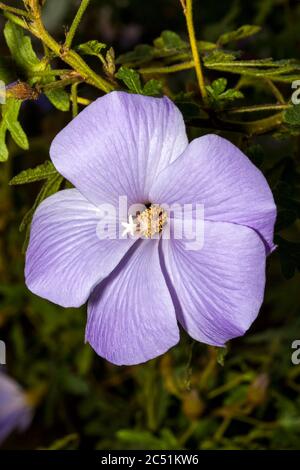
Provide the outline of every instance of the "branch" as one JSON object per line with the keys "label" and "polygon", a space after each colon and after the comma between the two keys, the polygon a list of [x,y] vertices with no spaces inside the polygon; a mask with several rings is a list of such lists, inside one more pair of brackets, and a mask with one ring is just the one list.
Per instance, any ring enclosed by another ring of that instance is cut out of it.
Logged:
{"label": "branch", "polygon": [[194,65],[201,95],[205,104],[207,101],[207,92],[205,86],[204,77],[201,64],[195,33],[193,21],[193,7],[192,0],[180,0],[183,7],[183,11],[185,15],[191,48],[192,54],[194,61]]}

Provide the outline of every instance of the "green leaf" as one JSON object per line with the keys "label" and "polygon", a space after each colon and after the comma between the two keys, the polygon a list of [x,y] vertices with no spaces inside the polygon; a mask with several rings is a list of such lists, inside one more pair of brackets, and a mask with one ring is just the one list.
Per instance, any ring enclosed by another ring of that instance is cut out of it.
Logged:
{"label": "green leaf", "polygon": [[162,90],[162,84],[160,81],[153,79],[151,79],[145,84],[143,90],[143,94],[147,96],[158,96],[162,95],[163,91]]}
{"label": "green leaf", "polygon": [[40,181],[49,178],[49,177],[57,174],[57,171],[51,161],[48,160],[43,163],[39,165],[34,168],[30,168],[23,171],[11,179],[9,183],[11,185],[17,185],[35,182],[36,181]]}
{"label": "green leaf", "polygon": [[134,49],[134,50],[127,53],[121,55],[117,58],[116,63],[121,65],[126,64],[129,66],[139,66],[152,60],[154,56],[154,49],[152,46],[144,44],[140,44],[142,45],[137,45]]}
{"label": "green leaf", "polygon": [[293,105],[293,106],[289,108],[285,111],[283,116],[284,122],[292,126],[300,126],[300,104],[296,104],[298,105]]}
{"label": "green leaf", "polygon": [[84,55],[91,55],[99,57],[102,50],[106,48],[108,46],[104,43],[99,42],[96,40],[91,40],[87,42],[79,45],[76,49]]}
{"label": "green leaf", "polygon": [[6,144],[6,133],[7,129],[3,120],[0,124],[0,161],[2,162],[7,160],[9,155],[9,153]]}
{"label": "green leaf", "polygon": [[217,50],[214,50],[204,58],[204,64],[206,65],[210,65],[224,63],[235,61],[236,57],[235,53],[224,52],[224,51],[215,49]]}
{"label": "green leaf", "polygon": [[10,21],[7,21],[4,28],[4,35],[12,56],[19,67],[23,69],[32,71],[40,69],[40,61],[33,50],[30,37],[24,34],[23,30],[21,27]]}
{"label": "green leaf", "polygon": [[206,86],[210,99],[216,105],[220,104],[224,105],[225,102],[232,101],[236,99],[243,98],[244,96],[242,92],[238,90],[232,89],[226,89],[227,83],[227,78],[220,78],[213,81],[211,85]]}
{"label": "green leaf", "polygon": [[162,32],[160,37],[154,40],[154,43],[155,47],[161,49],[178,50],[189,47],[187,42],[182,40],[180,36],[176,33],[172,31],[168,30],[166,30]]}
{"label": "green leaf", "polygon": [[122,66],[118,71],[115,76],[119,79],[123,81],[129,90],[135,93],[142,94],[143,92],[139,73],[136,71],[132,69]]}
{"label": "green leaf", "polygon": [[225,78],[219,78],[215,80],[214,80],[211,85],[214,95],[217,96],[224,92],[227,86],[227,79]]}
{"label": "green leaf", "polygon": [[70,107],[70,102],[69,95],[65,90],[61,88],[56,88],[58,89],[54,89],[46,91],[45,94],[49,100],[58,110],[63,111],[68,111]]}
{"label": "green leaf", "polygon": [[6,134],[7,130],[10,132],[13,139],[22,149],[27,150],[29,147],[28,139],[20,124],[18,120],[18,116],[21,104],[22,101],[12,98],[7,99],[5,104],[2,105],[2,120],[0,126],[0,161],[5,161],[8,157],[8,152],[6,144]]}
{"label": "green leaf", "polygon": [[256,25],[244,25],[242,26],[236,30],[226,33],[222,34],[219,38],[217,42],[219,45],[223,46],[233,41],[237,41],[244,38],[249,37],[253,35],[258,33],[261,29],[261,27]]}

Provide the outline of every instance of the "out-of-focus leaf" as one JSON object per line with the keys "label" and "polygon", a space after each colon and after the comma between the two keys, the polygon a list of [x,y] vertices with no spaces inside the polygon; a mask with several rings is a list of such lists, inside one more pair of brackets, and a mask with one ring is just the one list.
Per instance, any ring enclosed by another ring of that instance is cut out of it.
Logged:
{"label": "out-of-focus leaf", "polygon": [[182,40],[180,36],[176,33],[172,31],[168,30],[166,30],[162,32],[160,37],[154,40],[154,45],[155,47],[160,49],[179,50],[188,47],[188,43],[187,42]]}
{"label": "out-of-focus leaf", "polygon": [[227,346],[223,348],[218,348],[217,353],[217,361],[219,365],[224,366],[224,364],[225,358],[228,352]]}
{"label": "out-of-focus leaf", "polygon": [[57,174],[57,171],[51,161],[48,160],[34,168],[30,168],[23,171],[11,179],[9,185],[18,185],[38,181],[49,178],[49,177]]}
{"label": "out-of-focus leaf", "polygon": [[300,126],[300,104],[297,104],[287,109],[284,113],[284,123],[285,121],[288,125],[295,126]]}
{"label": "out-of-focus leaf", "polygon": [[244,25],[240,27],[237,30],[222,34],[219,38],[217,42],[219,45],[223,46],[229,43],[230,42],[239,40],[253,35],[257,33],[261,30],[261,26],[251,25]]}
{"label": "out-of-focus leaf", "polygon": [[49,447],[45,448],[40,448],[43,450],[63,450],[76,449],[78,444],[79,438],[78,434],[75,433],[64,436],[63,438],[55,440]]}
{"label": "out-of-focus leaf", "polygon": [[129,66],[139,66],[152,60],[154,56],[154,49],[151,45],[142,44],[136,46],[133,51],[120,55],[116,60],[116,63],[121,65],[126,64]]}

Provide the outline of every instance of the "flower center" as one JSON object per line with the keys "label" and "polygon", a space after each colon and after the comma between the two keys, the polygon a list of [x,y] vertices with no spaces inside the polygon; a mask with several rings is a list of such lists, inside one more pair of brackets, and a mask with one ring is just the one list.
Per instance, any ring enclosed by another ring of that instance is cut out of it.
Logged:
{"label": "flower center", "polygon": [[151,205],[151,206],[138,215],[136,219],[137,225],[137,231],[143,236],[147,238],[152,238],[156,234],[161,233],[163,227],[167,221],[167,215],[166,211],[157,205]]}
{"label": "flower center", "polygon": [[152,238],[157,234],[161,233],[163,227],[167,221],[167,212],[158,205],[150,205],[149,207],[135,217],[131,215],[129,217],[129,222],[123,223],[122,224],[124,228],[123,235],[129,234],[132,236],[139,235],[148,238]]}

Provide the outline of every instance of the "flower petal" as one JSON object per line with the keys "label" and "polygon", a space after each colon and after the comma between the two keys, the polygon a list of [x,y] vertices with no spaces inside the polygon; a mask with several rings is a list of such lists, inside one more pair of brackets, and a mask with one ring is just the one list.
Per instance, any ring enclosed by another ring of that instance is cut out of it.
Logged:
{"label": "flower petal", "polygon": [[[96,284],[105,278],[116,266],[135,240],[127,239],[102,239],[97,232],[98,225],[103,218],[103,212],[95,206],[90,203],[75,189],[67,189],[59,192],[43,201],[36,211],[32,222],[30,240],[26,256],[25,276],[27,286],[32,292],[53,302],[66,307],[77,307],[83,304]],[[105,220],[109,224],[109,214]]]}
{"label": "flower petal", "polygon": [[[211,345],[222,346],[227,340],[244,334],[256,317],[263,299],[265,280],[265,250],[264,243],[255,231],[247,227],[229,223],[204,221],[204,242],[202,248],[192,251],[193,236],[189,232],[183,240],[163,240],[162,250],[167,276],[177,300],[177,318],[190,335],[195,339]],[[179,223],[176,219],[174,225]]]}
{"label": "flower petal", "polygon": [[141,240],[127,259],[123,260],[109,278],[96,288],[90,299],[88,307],[88,320],[86,334],[86,339],[99,355],[118,365],[132,365],[147,361],[163,353],[179,341],[179,333],[173,304],[161,270],[158,251],[158,240]]}
{"label": "flower petal", "polygon": [[181,157],[160,174],[150,194],[150,200],[159,204],[166,203],[170,205],[175,203],[184,204],[204,204],[204,216],[206,220],[230,222],[248,226],[256,230],[265,241],[270,250],[273,246],[273,233],[276,216],[276,208],[271,191],[266,180],[263,175],[238,148],[225,139],[215,135],[206,135],[191,142]]}
{"label": "flower petal", "polygon": [[32,409],[26,401],[26,398],[24,393],[20,386],[12,379],[0,371],[0,443],[3,442],[14,429],[18,429],[20,431],[24,431],[29,426],[32,419]]}
{"label": "flower petal", "polygon": [[52,142],[50,153],[52,160],[58,171],[70,181],[92,202],[96,204],[105,202],[117,205],[119,196],[127,196],[130,204],[147,202],[150,188],[158,173],[181,154],[188,144],[182,115],[173,103],[167,98],[155,98],[121,92],[113,92],[98,99],[84,110],[60,132]]}

